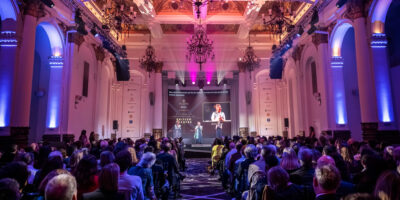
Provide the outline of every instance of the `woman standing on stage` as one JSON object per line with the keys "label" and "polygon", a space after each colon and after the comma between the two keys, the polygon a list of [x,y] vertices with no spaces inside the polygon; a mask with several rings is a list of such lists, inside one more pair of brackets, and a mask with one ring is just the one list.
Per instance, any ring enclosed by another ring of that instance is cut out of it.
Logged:
{"label": "woman standing on stage", "polygon": [[201,144],[202,142],[202,135],[203,125],[202,127],[200,122],[197,122],[197,126],[195,128],[195,132],[194,137],[196,145],[197,144]]}
{"label": "woman standing on stage", "polygon": [[173,138],[178,138],[182,136],[182,131],[181,127],[180,122],[179,120],[176,120],[176,124],[174,126],[173,134]]}

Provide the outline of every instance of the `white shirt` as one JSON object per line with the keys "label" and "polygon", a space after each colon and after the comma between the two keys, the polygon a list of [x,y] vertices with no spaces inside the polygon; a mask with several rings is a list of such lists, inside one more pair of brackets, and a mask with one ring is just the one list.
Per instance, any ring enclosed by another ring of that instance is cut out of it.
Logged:
{"label": "white shirt", "polygon": [[213,112],[211,117],[211,121],[215,122],[220,120],[222,118],[223,121],[225,121],[225,116],[224,112]]}
{"label": "white shirt", "polygon": [[118,190],[121,191],[129,192],[131,197],[131,200],[144,200],[144,195],[143,191],[141,178],[139,176],[129,175],[128,175],[126,171],[124,173],[120,174],[120,175],[118,183]]}

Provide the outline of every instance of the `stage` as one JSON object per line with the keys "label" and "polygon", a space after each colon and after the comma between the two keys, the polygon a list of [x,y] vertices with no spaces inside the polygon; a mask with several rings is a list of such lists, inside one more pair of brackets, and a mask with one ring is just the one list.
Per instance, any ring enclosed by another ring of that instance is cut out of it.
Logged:
{"label": "stage", "polygon": [[[185,145],[184,144],[185,156],[187,158],[209,158],[211,157],[212,143],[214,140],[214,138],[205,138],[210,140],[205,140],[208,142],[207,143],[199,144],[193,144],[191,143],[195,141],[193,139],[191,142],[189,138],[187,138],[183,140]],[[210,142],[207,141],[212,141]]]}

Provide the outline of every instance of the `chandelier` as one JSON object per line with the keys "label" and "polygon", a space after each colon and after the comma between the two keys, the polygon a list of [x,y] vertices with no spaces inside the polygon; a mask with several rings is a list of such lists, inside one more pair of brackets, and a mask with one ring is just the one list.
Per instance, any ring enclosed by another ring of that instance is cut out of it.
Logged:
{"label": "chandelier", "polygon": [[145,51],[145,55],[140,59],[139,60],[140,63],[142,68],[146,70],[149,74],[149,78],[151,72],[156,71],[162,67],[163,66],[163,62],[158,60],[156,57],[154,48],[151,44],[151,36],[150,34],[149,44],[146,49]]}
{"label": "chandelier", "polygon": [[191,61],[193,56],[194,57],[194,61],[200,65],[200,70],[201,72],[203,62],[204,63],[206,63],[208,58],[214,59],[215,55],[213,51],[213,41],[209,40],[206,33],[205,29],[202,25],[198,25],[196,29],[194,34],[187,42],[187,49],[188,51],[186,56],[189,61]]}
{"label": "chandelier", "polygon": [[103,29],[108,29],[112,28],[122,33],[124,31],[129,32],[130,30],[134,30],[135,25],[133,21],[137,18],[136,6],[133,1],[127,0],[96,0],[97,5],[102,8],[104,21],[103,22]]}
{"label": "chandelier", "polygon": [[263,22],[266,31],[272,34],[279,35],[280,35],[285,32],[289,32],[293,30],[295,26],[294,27],[293,22],[290,18],[294,15],[290,8],[286,8],[285,9],[283,1],[278,3],[271,3],[270,7],[268,9],[268,14],[266,17],[264,13],[262,14]]}
{"label": "chandelier", "polygon": [[[246,48],[244,56],[239,58],[238,61],[238,67],[241,69],[246,70],[250,72],[254,71],[254,69],[258,68],[260,65],[260,60],[255,54],[255,52],[253,48],[250,44],[250,34],[249,36],[249,46]],[[251,77],[251,72],[250,74],[250,79]]]}

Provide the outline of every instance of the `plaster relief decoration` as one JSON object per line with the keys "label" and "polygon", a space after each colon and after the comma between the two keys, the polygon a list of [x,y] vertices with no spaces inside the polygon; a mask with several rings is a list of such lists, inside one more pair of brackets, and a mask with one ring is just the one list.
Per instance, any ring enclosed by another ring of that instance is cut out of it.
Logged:
{"label": "plaster relief decoration", "polygon": [[141,87],[142,77],[137,75],[131,74],[131,80],[123,83],[123,96],[122,121],[121,123],[122,137],[140,138],[141,130]]}
{"label": "plaster relief decoration", "polygon": [[265,136],[272,136],[279,135],[278,130],[278,123],[277,104],[276,81],[271,79],[267,73],[258,77],[258,83],[257,83],[259,90],[258,89],[259,97],[259,108],[260,112],[259,119],[259,129],[260,135]]}

